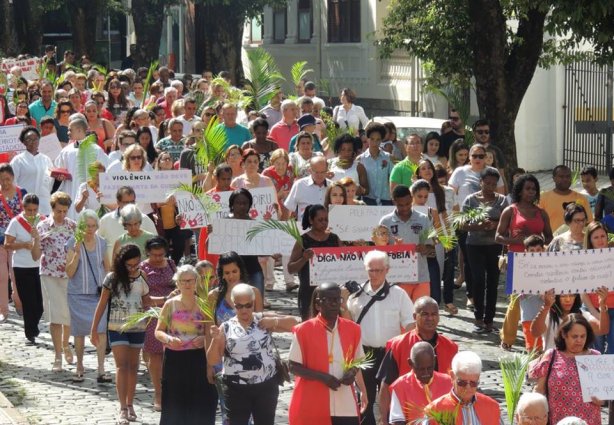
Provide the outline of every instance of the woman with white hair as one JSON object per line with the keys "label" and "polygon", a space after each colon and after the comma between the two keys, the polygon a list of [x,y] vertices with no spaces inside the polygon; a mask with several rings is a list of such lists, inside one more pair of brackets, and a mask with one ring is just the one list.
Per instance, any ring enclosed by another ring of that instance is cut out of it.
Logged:
{"label": "woman with white hair", "polygon": [[145,243],[156,235],[141,229],[142,219],[142,213],[136,205],[132,204],[127,204],[120,211],[120,222],[126,231],[116,240],[113,250],[113,258],[116,256],[122,246],[129,244],[136,244],[142,252],[146,251]]}
{"label": "woman with white hair", "polygon": [[[503,424],[498,401],[476,391],[479,385],[482,368],[482,362],[477,353],[469,351],[461,351],[456,354],[452,361],[452,369],[451,373],[453,388],[451,392],[431,402],[425,409],[426,417],[431,418],[433,412],[449,414],[456,418],[454,423],[467,423],[485,425],[496,425]],[[430,418],[427,423],[432,424],[439,423]],[[462,415],[461,419],[457,415]]]}
{"label": "woman with white hair", "polygon": [[212,341],[207,351],[207,359],[210,364],[216,364],[224,360],[223,379],[223,390],[226,407],[230,424],[247,424],[251,415],[256,425],[274,425],[276,408],[279,392],[276,365],[276,356],[271,334],[275,332],[288,332],[300,321],[292,316],[265,317],[253,311],[256,295],[254,288],[241,282],[232,288],[231,299],[237,315],[218,326],[211,326]]}
{"label": "woman with white hair", "polygon": [[173,278],[179,290],[179,294],[167,300],[162,308],[155,332],[156,339],[164,344],[164,353],[162,373],[162,414],[159,424],[214,425],[217,402],[217,392],[215,386],[207,382],[207,361],[204,349],[206,341],[206,322],[212,320],[201,309],[197,300],[197,289],[200,285],[201,278],[196,268],[190,265],[184,265],[178,268]]}
{"label": "woman with white hair", "polygon": [[[67,251],[66,272],[69,278],[68,283],[68,305],[70,312],[70,333],[74,336],[75,350],[77,359],[76,372],[72,382],[83,382],[84,368],[83,363],[85,336],[89,335],[103,281],[106,275],[110,270],[110,265],[105,255],[107,242],[95,233],[99,226],[99,218],[93,210],[85,209],[80,214],[79,223],[85,223],[85,232],[82,240],[77,241],[74,236],[67,241],[65,246]],[[97,346],[98,370],[98,383],[106,383],[111,382],[111,378],[105,372],[104,364],[106,345],[106,310],[97,328],[98,338],[102,343]]]}
{"label": "woman with white hair", "polygon": [[516,425],[546,425],[548,421],[548,399],[543,395],[537,392],[523,393],[518,401],[515,416]]}

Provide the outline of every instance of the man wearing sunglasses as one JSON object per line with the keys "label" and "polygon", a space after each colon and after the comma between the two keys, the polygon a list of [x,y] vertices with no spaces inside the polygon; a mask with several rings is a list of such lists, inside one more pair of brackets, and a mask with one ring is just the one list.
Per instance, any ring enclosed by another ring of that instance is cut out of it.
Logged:
{"label": "man wearing sunglasses", "polygon": [[499,172],[503,177],[503,173],[505,166],[505,157],[500,148],[492,143],[492,135],[489,121],[484,119],[480,119],[475,121],[472,128],[476,142],[482,144],[489,151],[493,151],[495,156],[496,165]]}
{"label": "man wearing sunglasses", "polygon": [[460,116],[459,112],[455,109],[450,109],[449,115],[448,119],[451,125],[452,130],[447,133],[441,135],[438,156],[444,156],[448,159],[450,147],[455,140],[465,138],[465,129],[464,123]]}
{"label": "man wearing sunglasses", "polygon": [[[431,402],[425,409],[426,416],[430,416],[434,413],[454,416],[454,423],[477,425],[503,425],[498,401],[478,392],[482,367],[482,361],[476,353],[469,351],[461,351],[453,358],[451,375],[453,387],[449,393]],[[429,418],[428,424],[439,423]]]}

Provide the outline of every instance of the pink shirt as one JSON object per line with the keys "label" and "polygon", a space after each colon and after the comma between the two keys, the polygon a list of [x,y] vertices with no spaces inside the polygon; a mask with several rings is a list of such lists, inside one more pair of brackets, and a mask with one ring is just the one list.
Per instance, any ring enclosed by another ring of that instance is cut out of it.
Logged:
{"label": "pink shirt", "polygon": [[277,123],[271,128],[269,133],[269,137],[277,143],[279,147],[287,151],[288,151],[289,147],[290,141],[300,130],[296,120],[290,125],[286,124],[283,120]]}

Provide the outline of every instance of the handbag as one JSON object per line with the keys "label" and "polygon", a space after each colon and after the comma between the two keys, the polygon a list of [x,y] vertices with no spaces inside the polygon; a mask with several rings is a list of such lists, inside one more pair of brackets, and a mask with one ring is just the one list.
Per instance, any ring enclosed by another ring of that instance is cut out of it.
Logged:
{"label": "handbag", "polygon": [[289,366],[287,361],[282,359],[274,340],[271,335],[271,342],[273,347],[275,351],[275,356],[276,378],[279,386],[283,386],[285,382],[292,382],[289,370]]}

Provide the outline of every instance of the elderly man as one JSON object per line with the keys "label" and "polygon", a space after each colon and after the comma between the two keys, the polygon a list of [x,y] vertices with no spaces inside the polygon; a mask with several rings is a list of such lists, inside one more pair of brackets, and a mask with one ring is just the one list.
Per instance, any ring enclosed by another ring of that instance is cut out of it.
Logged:
{"label": "elderly man", "polygon": [[192,97],[186,97],[184,100],[184,114],[179,116],[178,118],[183,124],[183,135],[186,136],[190,133],[194,124],[201,121],[201,119],[199,116],[195,115],[197,108],[196,100]]}
{"label": "elderly man", "polygon": [[408,362],[412,370],[408,373],[400,377],[390,386],[391,394],[391,402],[389,423],[395,425],[405,425],[424,417],[424,409],[431,401],[448,393],[452,388],[452,380],[448,374],[434,371],[436,355],[433,347],[425,341],[416,343],[412,348]]}
{"label": "elderly man", "polygon": [[546,425],[548,421],[548,402],[546,397],[540,393],[532,392],[523,394],[518,401],[515,416],[515,423],[518,425]]}
{"label": "elderly man", "polygon": [[217,124],[216,129],[220,128],[224,130],[227,138],[226,148],[235,145],[240,147],[247,141],[251,140],[252,136],[249,130],[245,127],[237,123],[237,119],[238,113],[236,105],[229,103],[225,103],[222,107],[222,113],[223,123]]}
{"label": "elderly man", "polygon": [[298,115],[298,105],[292,100],[286,99],[281,104],[282,120],[276,123],[270,130],[269,137],[277,143],[279,147],[289,152],[289,145],[292,138],[294,136],[300,131],[299,125],[297,121]]}
{"label": "elderly man", "polygon": [[168,128],[169,130],[170,136],[160,139],[155,146],[156,150],[163,152],[167,152],[171,155],[173,162],[178,161],[181,153],[185,146],[185,141],[183,135],[183,122],[178,118],[172,118],[169,122]]}
{"label": "elderly man", "polygon": [[327,187],[332,182],[326,178],[328,171],[327,159],[323,156],[310,158],[310,175],[302,178],[295,181],[284,203],[285,206],[289,212],[297,217],[297,220],[300,224],[305,209],[308,205],[319,204],[323,204]]}
{"label": "elderly man", "polygon": [[362,370],[368,398],[367,410],[363,414],[362,425],[375,425],[375,420],[373,412],[378,386],[376,375],[385,354],[385,347],[388,340],[400,334],[404,330],[413,325],[413,304],[405,291],[397,286],[389,284],[386,278],[389,268],[389,258],[385,252],[375,250],[367,253],[364,258],[364,263],[369,279],[358,292],[351,295],[348,300],[348,310],[352,319],[361,326],[362,343],[365,353],[373,358],[373,365]]}
{"label": "elderly man", "polygon": [[390,405],[390,394],[388,387],[392,384],[401,376],[411,371],[411,366],[407,361],[414,344],[423,341],[428,342],[434,349],[436,354],[434,370],[445,374],[450,370],[453,357],[458,353],[458,345],[438,332],[437,328],[439,321],[439,306],[433,298],[425,296],[418,299],[414,306],[415,329],[409,332],[390,339],[386,345],[387,351],[377,376],[381,383],[379,403],[380,407],[381,417],[388,417],[388,412]]}
{"label": "elderly man", "polygon": [[[480,377],[482,370],[482,361],[476,353],[469,351],[462,351],[455,356],[452,362],[452,369],[450,373],[453,383],[453,389],[448,393],[431,402],[425,409],[425,413],[428,418],[434,413],[453,416],[455,423],[478,425],[503,425],[498,401],[476,391],[480,381]],[[428,424],[439,424],[433,419],[428,419]]]}
{"label": "elderly man", "polygon": [[346,371],[343,365],[348,358],[357,359],[364,357],[364,352],[360,343],[361,337],[360,327],[351,321],[339,317],[342,299],[340,287],[333,283],[323,283],[317,287],[314,293],[314,305],[319,315],[293,328],[293,338],[289,354],[290,370],[295,376],[295,385],[289,408],[289,425],[359,425],[359,418],[353,386],[356,381],[361,391],[361,406],[366,407],[366,392],[360,371],[357,367]]}

